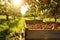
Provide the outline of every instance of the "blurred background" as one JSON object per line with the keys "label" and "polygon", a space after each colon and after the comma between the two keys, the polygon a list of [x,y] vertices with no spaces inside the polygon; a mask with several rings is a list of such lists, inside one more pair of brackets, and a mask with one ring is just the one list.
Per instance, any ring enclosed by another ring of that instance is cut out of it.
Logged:
{"label": "blurred background", "polygon": [[24,25],[25,20],[39,20],[45,22],[56,22],[60,23],[60,0],[0,0],[0,40],[19,40],[20,36],[22,32],[22,27],[23,29]]}

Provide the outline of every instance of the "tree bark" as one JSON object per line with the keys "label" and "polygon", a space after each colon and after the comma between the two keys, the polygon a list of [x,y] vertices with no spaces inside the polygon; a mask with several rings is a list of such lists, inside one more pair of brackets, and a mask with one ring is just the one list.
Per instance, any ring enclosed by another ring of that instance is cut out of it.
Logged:
{"label": "tree bark", "polygon": [[6,16],[7,21],[9,16],[7,15],[6,15]]}
{"label": "tree bark", "polygon": [[54,18],[55,20],[56,23],[56,18]]}

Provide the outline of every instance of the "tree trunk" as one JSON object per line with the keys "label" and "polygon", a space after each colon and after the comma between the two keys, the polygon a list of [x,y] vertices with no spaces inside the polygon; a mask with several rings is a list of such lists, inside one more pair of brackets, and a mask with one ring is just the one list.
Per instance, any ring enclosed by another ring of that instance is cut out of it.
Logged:
{"label": "tree trunk", "polygon": [[56,23],[56,18],[54,18],[55,20]]}
{"label": "tree trunk", "polygon": [[7,21],[9,16],[7,15],[6,15],[6,16]]}

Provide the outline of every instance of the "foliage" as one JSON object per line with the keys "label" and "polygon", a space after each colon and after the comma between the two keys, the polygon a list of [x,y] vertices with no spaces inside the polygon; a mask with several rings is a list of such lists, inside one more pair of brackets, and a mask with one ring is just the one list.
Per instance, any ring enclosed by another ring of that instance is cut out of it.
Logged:
{"label": "foliage", "polygon": [[[14,6],[12,5],[13,6],[9,5],[5,0],[4,1],[0,1],[1,5],[0,3],[0,15],[6,15],[6,19],[8,20],[9,18],[9,16],[13,16],[13,20],[14,19],[17,17],[18,18],[22,16],[20,12],[19,8],[12,7]],[[4,3],[4,4],[1,3],[5,2]]]}
{"label": "foliage", "polygon": [[[10,20],[0,19],[0,35],[2,38],[0,38],[0,40],[15,40],[16,39],[16,40],[19,40],[19,36],[22,30],[22,27],[24,27],[24,20],[25,20],[25,18],[21,18],[22,15],[21,14],[19,10],[21,9],[14,7],[13,5],[11,6],[8,5],[6,2],[4,5],[1,4],[1,0],[0,0],[0,15],[6,15],[6,18]],[[48,20],[47,18],[50,18],[50,19],[53,18],[53,20],[54,20],[54,18],[56,19],[56,18],[60,18],[60,6],[59,6],[60,5],[60,1],[57,0],[46,0],[44,1],[44,0],[27,0],[27,3],[29,5],[28,11],[26,12],[26,14],[23,16],[28,17],[28,18],[26,18],[26,20],[28,19],[29,21],[31,19],[33,20],[33,17],[34,17],[34,19],[36,19],[36,17],[39,17],[38,19],[40,19],[43,20],[45,18]],[[9,16],[13,16],[12,19],[9,19]],[[32,18],[29,18],[32,17]],[[55,17],[53,18],[53,17]],[[53,21],[54,22],[54,21]]]}
{"label": "foliage", "polygon": [[[0,36],[1,37],[0,40],[13,40],[14,39],[14,40],[18,40],[20,36],[21,30],[22,27],[20,28],[20,26],[18,26],[18,24],[20,25],[19,22],[20,21],[21,17],[22,16],[21,13],[20,13],[19,8],[17,9],[17,8],[16,9],[14,7],[9,5],[5,0],[3,1],[3,0],[0,0],[0,15],[3,15],[3,16],[6,15],[6,19],[0,19]],[[12,16],[12,19],[9,19],[9,16]],[[4,4],[2,4],[4,2]],[[16,11],[16,10],[18,10]],[[8,19],[6,20],[6,19]]]}
{"label": "foliage", "polygon": [[19,36],[21,32],[21,28],[20,27],[22,26],[18,26],[20,19],[10,20],[6,21],[8,20],[2,21],[5,20],[3,19],[1,20],[1,18],[0,21],[1,21],[3,22],[0,22],[0,33],[0,37],[3,37],[1,38],[0,39],[1,40],[7,40],[8,39],[9,40],[10,38],[13,39],[11,38],[16,39],[17,38],[18,40],[20,36]]}
{"label": "foliage", "polygon": [[[25,16],[31,16],[35,17],[36,16],[40,16],[40,17],[42,20],[47,17],[52,18],[54,17],[55,19],[56,22],[56,18],[59,18],[58,14],[59,15],[60,15],[60,11],[59,13],[60,7],[60,2],[59,4],[60,1],[58,0],[30,0],[32,1],[28,0],[27,1],[28,6],[29,4],[29,9],[26,13]],[[42,13],[42,14],[41,15],[41,13]]]}

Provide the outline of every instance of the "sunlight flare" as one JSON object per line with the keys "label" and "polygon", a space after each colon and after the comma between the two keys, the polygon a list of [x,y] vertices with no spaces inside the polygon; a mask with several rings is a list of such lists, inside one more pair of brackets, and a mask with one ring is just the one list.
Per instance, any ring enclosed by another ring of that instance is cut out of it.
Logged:
{"label": "sunlight flare", "polygon": [[23,16],[25,14],[28,9],[28,5],[24,6],[22,6],[20,10]]}
{"label": "sunlight flare", "polygon": [[13,5],[18,6],[21,4],[22,0],[12,0]]}

